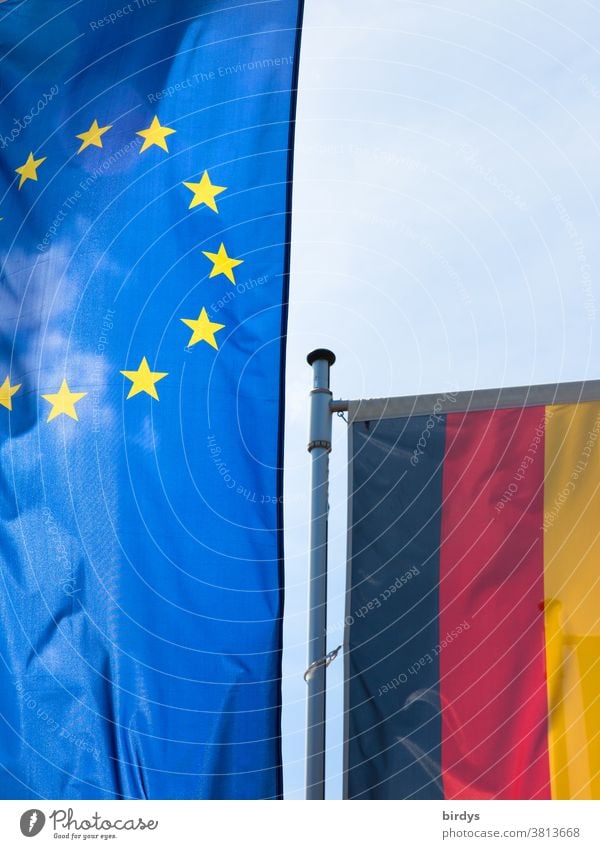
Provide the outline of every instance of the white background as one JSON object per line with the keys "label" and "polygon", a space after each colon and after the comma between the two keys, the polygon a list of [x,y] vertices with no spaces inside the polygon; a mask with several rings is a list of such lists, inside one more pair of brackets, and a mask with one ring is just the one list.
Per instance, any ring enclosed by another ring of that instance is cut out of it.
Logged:
{"label": "white background", "polygon": [[[21,802],[0,802],[0,832],[4,849],[51,846],[66,846],[161,847],[175,843],[179,848],[206,846],[233,849],[243,846],[249,849],[281,849],[282,844],[292,849],[309,845],[321,846],[327,840],[346,847],[364,847],[377,842],[394,847],[418,843],[426,848],[468,846],[478,849],[484,846],[530,847],[534,845],[569,846],[575,849],[597,849],[597,805],[592,802],[496,802],[459,804],[429,802],[342,802],[325,806],[317,802],[276,804],[249,802],[144,801],[140,802],[53,802],[36,803],[47,818],[43,830],[30,840],[20,834],[20,816],[35,805]],[[98,812],[103,819],[157,819],[158,827],[153,831],[118,832],[115,840],[84,839],[84,835],[98,832],[66,830],[59,825],[56,833],[70,837],[60,840],[55,837],[50,816],[53,811],[70,808],[78,823]],[[580,828],[579,837],[550,839],[488,838],[459,836],[454,839],[442,839],[443,831],[510,830],[545,827]],[[442,819],[444,810],[447,814],[479,816],[471,821]]]}

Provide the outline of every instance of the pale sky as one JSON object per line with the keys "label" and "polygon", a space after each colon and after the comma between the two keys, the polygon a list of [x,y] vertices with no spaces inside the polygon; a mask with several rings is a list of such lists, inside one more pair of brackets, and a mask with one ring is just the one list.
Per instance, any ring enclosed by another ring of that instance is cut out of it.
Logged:
{"label": "pale sky", "polygon": [[[303,797],[308,541],[309,456],[306,450],[310,372],[304,356],[315,347],[330,347],[339,358],[331,373],[334,397],[377,397],[600,377],[600,288],[596,279],[600,260],[600,0],[442,0],[438,2],[391,0],[306,0],[296,138],[291,300],[288,352],[286,458],[286,613],[284,641],[284,766],[286,799]],[[331,483],[329,649],[342,642],[346,517],[346,424],[335,420]],[[341,657],[330,667],[328,694],[328,797],[341,798],[341,741],[343,661]]]}

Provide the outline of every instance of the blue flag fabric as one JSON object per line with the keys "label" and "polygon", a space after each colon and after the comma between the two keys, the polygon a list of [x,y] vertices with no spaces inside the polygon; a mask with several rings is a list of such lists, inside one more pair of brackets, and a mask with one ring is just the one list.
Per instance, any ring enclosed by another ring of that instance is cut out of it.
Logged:
{"label": "blue flag fabric", "polygon": [[144,0],[53,3],[7,0],[0,8],[0,269],[0,796],[7,798],[268,798],[281,796],[280,705],[282,586],[282,391],[288,278],[292,144],[301,1]]}

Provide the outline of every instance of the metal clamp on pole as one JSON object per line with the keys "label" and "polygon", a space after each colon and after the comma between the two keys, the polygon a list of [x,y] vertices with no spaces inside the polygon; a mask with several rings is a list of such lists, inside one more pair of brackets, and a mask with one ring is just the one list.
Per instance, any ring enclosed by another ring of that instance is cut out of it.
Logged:
{"label": "metal clamp on pole", "polygon": [[304,674],[304,681],[307,683],[313,675],[315,670],[323,665],[327,669],[336,658],[342,648],[342,644],[341,644],[319,660],[313,662],[307,669]]}
{"label": "metal clamp on pole", "polygon": [[327,349],[317,349],[307,356],[307,362],[313,369],[313,387],[311,394],[310,430],[308,449],[311,455],[311,494],[309,604],[308,669],[312,672],[307,678],[307,727],[306,796],[307,800],[323,800],[325,796],[325,744],[326,666],[323,660],[327,655],[326,641],[327,571],[329,454],[331,450],[332,422],[330,379],[330,367],[335,363],[335,355]]}

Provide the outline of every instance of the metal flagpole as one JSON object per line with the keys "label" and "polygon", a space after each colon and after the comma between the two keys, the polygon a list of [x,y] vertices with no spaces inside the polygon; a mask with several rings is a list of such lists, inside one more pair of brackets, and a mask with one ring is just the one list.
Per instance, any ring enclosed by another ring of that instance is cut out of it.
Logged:
{"label": "metal flagpole", "polygon": [[309,598],[308,667],[305,676],[308,687],[307,703],[306,772],[306,800],[323,800],[325,796],[325,742],[326,668],[333,658],[327,655],[326,638],[327,612],[327,570],[329,455],[331,450],[332,422],[330,379],[330,367],[335,363],[335,355],[327,349],[317,349],[308,355],[307,361],[313,370],[313,388],[311,392],[310,432],[308,449],[311,455],[311,497]]}

